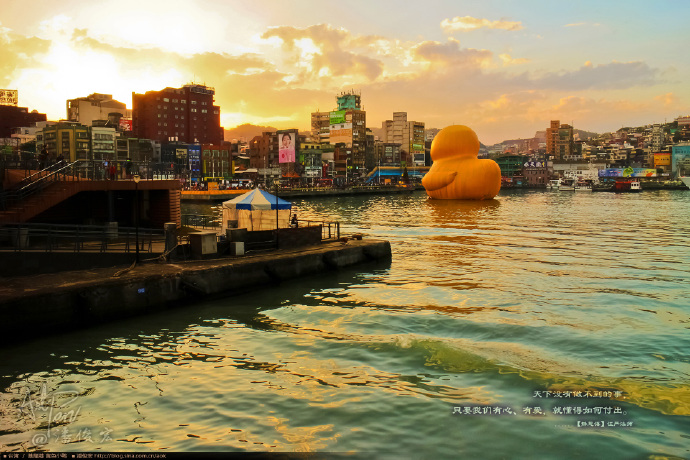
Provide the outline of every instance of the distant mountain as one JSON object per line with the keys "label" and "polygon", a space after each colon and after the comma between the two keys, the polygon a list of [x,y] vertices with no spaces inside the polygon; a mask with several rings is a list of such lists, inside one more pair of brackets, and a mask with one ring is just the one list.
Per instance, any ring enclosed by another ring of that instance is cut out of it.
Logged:
{"label": "distant mountain", "polygon": [[224,130],[224,140],[228,141],[239,140],[243,138],[247,142],[256,136],[260,136],[264,132],[270,131],[274,132],[278,129],[268,126],[259,126],[248,123],[233,128]]}

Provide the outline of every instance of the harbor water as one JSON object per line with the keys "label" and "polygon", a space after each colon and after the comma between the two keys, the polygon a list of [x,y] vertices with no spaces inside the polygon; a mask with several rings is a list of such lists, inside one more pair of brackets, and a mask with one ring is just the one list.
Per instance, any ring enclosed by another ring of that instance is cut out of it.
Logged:
{"label": "harbor water", "polygon": [[541,191],[503,192],[494,200],[487,202],[434,201],[420,191],[404,195],[299,199],[292,202],[300,220],[341,221],[341,233],[391,241],[393,262],[301,279],[236,296],[209,300],[166,312],[4,347],[0,364],[0,451],[147,451],[348,452],[354,458],[590,458],[629,459],[690,458],[690,191],[647,191],[637,194]]}

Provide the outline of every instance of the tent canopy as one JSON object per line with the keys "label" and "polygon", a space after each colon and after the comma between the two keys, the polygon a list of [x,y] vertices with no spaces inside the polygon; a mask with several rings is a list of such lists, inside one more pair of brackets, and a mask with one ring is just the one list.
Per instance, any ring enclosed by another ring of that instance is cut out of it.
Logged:
{"label": "tent canopy", "polygon": [[285,228],[289,226],[289,220],[292,204],[260,189],[255,189],[231,200],[223,202],[222,211],[223,218],[222,223],[222,229],[226,231],[229,220],[236,220],[238,228],[246,228],[250,231],[272,230],[278,228]]}
{"label": "tent canopy", "polygon": [[276,206],[278,210],[290,210],[292,205],[288,202],[265,191],[258,188],[223,203],[223,207],[232,208],[239,210],[276,210]]}

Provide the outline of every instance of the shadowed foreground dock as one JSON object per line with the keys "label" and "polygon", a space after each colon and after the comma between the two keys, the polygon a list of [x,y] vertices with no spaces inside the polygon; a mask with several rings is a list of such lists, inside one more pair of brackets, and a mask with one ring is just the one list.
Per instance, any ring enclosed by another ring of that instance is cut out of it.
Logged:
{"label": "shadowed foreground dock", "polygon": [[288,250],[279,250],[260,254],[209,260],[168,263],[148,263],[129,268],[125,266],[3,279],[0,289],[0,343],[27,340],[41,336],[159,310],[196,301],[209,296],[245,293],[260,287],[273,286],[290,279],[339,269],[367,262],[391,262],[390,242],[364,239],[322,244]]}

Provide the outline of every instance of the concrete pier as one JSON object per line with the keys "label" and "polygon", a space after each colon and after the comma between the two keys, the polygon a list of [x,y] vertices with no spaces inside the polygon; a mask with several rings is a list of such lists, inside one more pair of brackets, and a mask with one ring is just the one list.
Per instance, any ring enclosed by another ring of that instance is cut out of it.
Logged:
{"label": "concrete pier", "polygon": [[194,302],[209,296],[244,293],[260,287],[275,286],[287,280],[375,261],[389,263],[391,259],[390,242],[365,239],[328,243],[288,250],[279,250],[255,255],[173,263],[149,263],[131,267],[115,267],[3,279],[0,289],[0,343],[28,340],[38,337]]}

